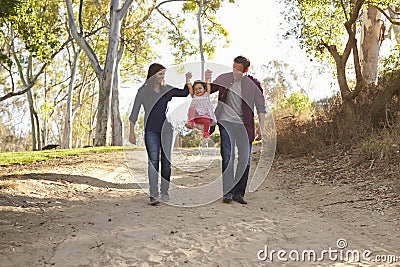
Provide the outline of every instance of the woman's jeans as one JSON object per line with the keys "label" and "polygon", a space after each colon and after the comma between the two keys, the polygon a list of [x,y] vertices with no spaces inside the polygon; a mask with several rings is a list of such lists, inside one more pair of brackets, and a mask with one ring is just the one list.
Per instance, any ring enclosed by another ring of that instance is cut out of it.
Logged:
{"label": "woman's jeans", "polygon": [[[222,168],[223,190],[224,195],[229,193],[238,196],[244,196],[247,184],[249,174],[251,150],[252,146],[250,142],[245,128],[243,124],[223,121],[219,123],[220,137],[220,151],[222,158]],[[238,160],[236,168],[236,172],[234,172],[235,146],[237,146],[238,156]]]}
{"label": "woman's jeans", "polygon": [[161,194],[168,194],[171,172],[171,155],[172,145],[173,131],[165,131],[161,133],[146,130],[144,136],[145,144],[148,156],[148,173],[150,196],[157,198],[159,196],[158,185],[158,176],[160,161],[160,153],[161,155]]}

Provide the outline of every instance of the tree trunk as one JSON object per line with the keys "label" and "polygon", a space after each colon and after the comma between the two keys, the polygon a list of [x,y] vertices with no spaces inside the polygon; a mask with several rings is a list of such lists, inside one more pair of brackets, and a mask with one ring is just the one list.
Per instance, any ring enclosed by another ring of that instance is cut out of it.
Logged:
{"label": "tree trunk", "polygon": [[43,116],[43,122],[42,137],[41,141],[42,139],[43,146],[46,146],[48,141],[48,111],[47,104],[48,96],[47,98],[48,93],[47,84],[47,72],[45,72],[44,75],[44,86],[43,84],[44,90],[44,101],[45,105],[43,109],[42,108]]}
{"label": "tree trunk", "polygon": [[381,14],[374,6],[369,6],[366,12],[363,13],[362,25],[361,30],[361,41],[360,58],[362,69],[362,75],[364,79],[366,86],[375,85],[377,81],[377,74],[379,54],[380,47],[379,43],[380,29],[381,24],[380,23]]}
{"label": "tree trunk", "polygon": [[121,9],[118,9],[120,5],[120,0],[110,0],[110,19],[109,40],[104,69],[102,69],[96,56],[89,44],[78,30],[75,22],[74,13],[71,0],[66,0],[69,24],[73,37],[84,51],[91,62],[99,82],[99,95],[97,113],[97,117],[94,146],[103,146],[107,144],[107,139],[108,125],[110,114],[110,106],[113,77],[117,59],[117,55],[122,20],[126,15],[130,6],[131,6],[134,0],[126,0]]}
{"label": "tree trunk", "polygon": [[105,146],[107,141],[107,136],[108,124],[110,116],[110,104],[112,93],[112,86],[114,79],[114,72],[117,64],[118,48],[119,43],[122,20],[118,15],[117,9],[119,5],[119,1],[114,0],[111,4],[110,13],[110,28],[108,48],[107,53],[105,65],[102,79],[100,83],[99,94],[99,103],[98,107],[96,128],[95,139],[95,146]]}
{"label": "tree trunk", "polygon": [[201,20],[201,16],[203,9],[203,0],[200,0],[199,3],[199,8],[197,16],[198,29],[199,37],[199,45],[201,61],[201,80],[204,80],[204,68],[205,62],[203,45],[202,28]]}
{"label": "tree trunk", "polygon": [[111,146],[123,146],[123,133],[122,135],[123,129],[122,120],[120,115],[119,104],[119,64],[122,58],[124,51],[124,47],[122,43],[118,52],[118,56],[117,61],[115,66],[114,77],[112,87],[111,113],[111,125],[112,131]]}
{"label": "tree trunk", "polygon": [[29,90],[28,92],[27,90],[27,95],[29,106],[31,122],[32,138],[32,151],[36,151],[41,149],[41,135],[40,131],[39,118],[34,106],[34,101],[33,96],[31,90]]}
{"label": "tree trunk", "polygon": [[[40,123],[38,114],[35,108],[34,98],[33,97],[32,90],[28,90],[27,93],[28,100],[31,117],[32,131],[32,150],[41,150],[42,146],[42,142],[40,128]],[[31,55],[29,55],[28,60],[28,66],[26,71],[27,73],[26,78],[27,76],[28,81],[31,81],[32,79],[33,60]]]}
{"label": "tree trunk", "polygon": [[72,133],[74,116],[73,115],[73,98],[74,94],[73,90],[75,83],[76,73],[78,64],[78,60],[82,49],[78,49],[76,52],[74,48],[74,52],[74,57],[72,65],[70,67],[71,76],[68,88],[67,106],[66,110],[64,126],[63,138],[63,142],[62,147],[65,148],[72,148]]}

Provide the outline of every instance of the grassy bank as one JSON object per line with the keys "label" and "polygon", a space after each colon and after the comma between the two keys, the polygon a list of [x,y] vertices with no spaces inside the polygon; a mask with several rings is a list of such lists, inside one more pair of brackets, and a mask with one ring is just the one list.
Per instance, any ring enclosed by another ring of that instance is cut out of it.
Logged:
{"label": "grassy bank", "polygon": [[90,153],[98,153],[111,152],[122,151],[128,149],[137,149],[137,147],[108,146],[103,147],[91,147],[85,148],[63,149],[59,149],[39,151],[12,152],[6,152],[0,153],[0,166],[7,166],[15,164],[28,164],[33,162],[50,160],[57,158],[64,158],[70,156],[75,156]]}

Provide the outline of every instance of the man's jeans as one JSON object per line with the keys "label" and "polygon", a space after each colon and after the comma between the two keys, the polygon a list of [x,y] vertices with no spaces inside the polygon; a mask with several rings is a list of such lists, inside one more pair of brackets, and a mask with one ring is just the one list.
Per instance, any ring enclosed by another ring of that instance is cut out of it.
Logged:
{"label": "man's jeans", "polygon": [[171,131],[165,131],[161,133],[150,131],[145,131],[144,140],[145,138],[145,144],[148,156],[148,174],[150,195],[157,198],[159,196],[158,185],[158,176],[160,161],[160,151],[161,153],[161,194],[167,194],[169,187],[171,172],[171,155],[173,132]]}
{"label": "man's jeans", "polygon": [[[220,151],[222,158],[222,166],[223,192],[225,196],[228,193],[238,196],[244,196],[247,184],[250,166],[251,144],[249,141],[247,133],[243,124],[228,122],[224,121],[219,123],[221,145],[220,146]],[[235,146],[237,146],[238,156],[238,163],[237,163],[235,175],[234,174]]]}

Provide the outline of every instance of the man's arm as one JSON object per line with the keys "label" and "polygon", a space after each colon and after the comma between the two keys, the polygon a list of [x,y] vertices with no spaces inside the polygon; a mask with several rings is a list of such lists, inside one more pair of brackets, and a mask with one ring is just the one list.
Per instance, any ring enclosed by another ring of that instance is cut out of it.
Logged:
{"label": "man's arm", "polygon": [[263,136],[265,136],[265,117],[266,113],[264,113],[260,112],[259,114],[258,112],[259,127],[256,131],[256,135],[255,140],[258,141],[262,140]]}
{"label": "man's arm", "polygon": [[211,79],[212,71],[208,69],[205,72],[205,76],[206,90],[209,96],[211,93]]}
{"label": "man's arm", "polygon": [[266,112],[265,99],[263,93],[263,89],[259,81],[250,75],[249,77],[253,82],[257,89],[255,89],[255,106],[257,111],[259,123],[259,128],[257,128],[256,132],[256,136],[255,140],[258,141],[262,139],[265,134],[265,128]]}
{"label": "man's arm", "polygon": [[220,79],[221,75],[219,76],[211,83],[211,79],[212,71],[208,69],[205,72],[205,78],[206,80],[208,76],[209,77],[210,83],[210,94],[217,92],[220,90],[221,84]]}
{"label": "man's arm", "polygon": [[189,93],[191,96],[192,98],[194,94],[193,87],[190,80],[192,77],[193,76],[191,72],[187,72],[185,75],[186,79],[186,85],[189,91]]}

